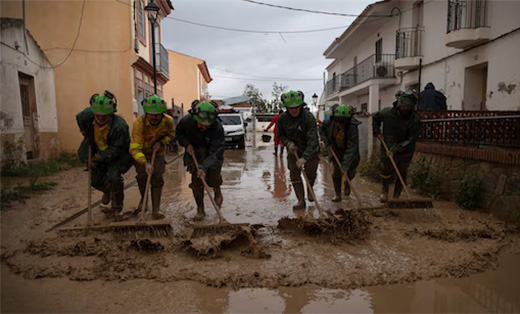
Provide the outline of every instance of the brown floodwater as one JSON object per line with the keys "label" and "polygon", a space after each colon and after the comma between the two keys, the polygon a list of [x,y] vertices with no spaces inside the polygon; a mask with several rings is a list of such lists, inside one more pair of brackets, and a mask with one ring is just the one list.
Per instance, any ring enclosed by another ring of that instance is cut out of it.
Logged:
{"label": "brown floodwater", "polygon": [[[1,227],[1,312],[304,312],[362,312],[367,313],[400,312],[520,312],[519,266],[520,237],[510,226],[483,213],[463,211],[451,202],[435,201],[435,209],[395,210],[381,210],[370,213],[371,233],[367,240],[332,244],[325,238],[277,229],[278,221],[284,217],[295,217],[302,214],[293,212],[291,204],[296,200],[290,184],[286,157],[273,157],[272,143],[263,143],[258,133],[255,141],[250,139],[245,150],[226,149],[224,166],[222,171],[224,202],[221,211],[229,221],[264,225],[256,233],[256,243],[270,258],[262,258],[244,254],[243,247],[235,246],[223,250],[213,257],[202,259],[184,250],[180,245],[190,233],[196,208],[189,185],[191,178],[184,169],[181,157],[170,163],[167,170],[161,209],[172,222],[174,236],[168,240],[161,240],[165,250],[153,253],[134,252],[125,239],[114,239],[106,234],[92,234],[64,237],[54,232],[42,232],[51,225],[75,212],[85,204],[85,173],[69,171],[55,178],[59,183],[54,192],[38,195],[2,214]],[[322,159],[318,172],[315,194],[324,209],[357,208],[357,202],[352,196],[339,203],[332,203],[333,192],[330,164]],[[357,176],[353,181],[365,206],[378,206],[379,185]],[[135,186],[125,191],[125,211],[134,210],[139,201],[139,193]],[[216,223],[218,218],[206,196],[206,223]],[[307,214],[317,217],[315,205],[308,202]],[[93,220],[103,222],[103,216],[96,208]],[[84,225],[86,217],[82,217],[70,225]]]}
{"label": "brown floodwater", "polygon": [[321,288],[315,285],[307,285],[300,287],[280,287],[276,289],[260,288],[250,288],[234,290],[227,288],[215,288],[191,281],[182,281],[161,283],[153,281],[139,279],[122,282],[105,282],[101,281],[85,282],[46,278],[37,280],[27,280],[13,274],[6,267],[2,265],[2,312],[190,312],[275,313],[388,313],[392,312],[421,313],[474,313],[478,312],[503,313],[520,313],[520,293],[518,287],[520,280],[520,272],[518,256],[506,256],[500,269],[457,279],[447,278],[416,282],[411,284],[402,284],[361,288],[350,290]]}

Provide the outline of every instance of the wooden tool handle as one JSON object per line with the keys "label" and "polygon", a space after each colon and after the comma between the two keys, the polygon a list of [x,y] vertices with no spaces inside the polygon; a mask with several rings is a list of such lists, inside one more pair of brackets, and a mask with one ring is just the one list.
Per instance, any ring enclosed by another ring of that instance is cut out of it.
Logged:
{"label": "wooden tool handle", "polygon": [[[223,216],[218,205],[216,203],[209,190],[210,188],[207,183],[205,179],[206,178],[200,178],[203,184],[208,196],[216,211],[219,217],[220,223],[229,223]],[[194,162],[197,169],[199,169],[199,164],[196,158],[194,153],[189,152]]]}
{"label": "wooden tool handle", "polygon": [[[316,196],[308,178],[305,172],[305,170],[301,170],[302,173],[306,182],[308,188],[308,192],[310,192],[314,200],[316,206],[321,214],[323,214],[325,213],[321,207]],[[293,152],[294,155],[297,161],[299,158],[297,152]]]}
{"label": "wooden tool handle", "polygon": [[385,139],[380,138],[379,139],[383,145],[387,153],[387,155],[390,159],[391,162],[394,167],[396,172],[405,191],[409,199],[410,198],[411,198],[410,194],[404,181],[393,158],[392,155],[389,155],[389,150],[384,140]]}
{"label": "wooden tool handle", "polygon": [[358,202],[360,207],[362,207],[363,206],[361,202],[360,198],[356,190],[353,186],[348,176],[348,175],[344,169],[342,169],[341,164],[337,156],[333,150],[332,147],[329,147],[336,162],[343,175],[346,179]]}
{"label": "wooden tool handle", "polygon": [[91,226],[93,225],[92,218],[92,204],[91,206],[92,200],[92,194],[91,183],[92,171],[91,167],[92,153],[92,148],[89,140],[88,153],[88,225]]}
{"label": "wooden tool handle", "polygon": [[[153,172],[152,174],[148,174],[145,189],[145,193],[143,197],[143,201],[141,211],[141,220],[145,221],[145,210],[148,200],[149,189]],[[154,149],[152,155],[151,161],[151,165],[153,168],[156,155],[156,149]],[[145,166],[145,170],[146,172],[146,168]]]}

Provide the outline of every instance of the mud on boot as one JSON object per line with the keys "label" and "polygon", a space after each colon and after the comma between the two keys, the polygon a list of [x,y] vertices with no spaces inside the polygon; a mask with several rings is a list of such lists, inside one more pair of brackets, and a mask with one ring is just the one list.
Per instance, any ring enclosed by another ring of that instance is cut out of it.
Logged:
{"label": "mud on boot", "polygon": [[220,187],[216,187],[215,189],[214,187],[214,197],[215,203],[219,206],[221,206],[223,202],[223,196]]}
{"label": "mud on boot", "polygon": [[202,207],[203,208],[199,208],[201,207],[197,208],[197,212],[193,219],[195,221],[200,221],[204,219],[206,215],[205,214],[204,208]]}
{"label": "mud on boot", "polygon": [[300,182],[298,183],[293,184],[294,190],[298,200],[296,204],[294,205],[293,206],[293,210],[301,210],[306,208],[305,200],[304,189],[303,184]]}
{"label": "mud on boot", "polygon": [[343,193],[345,196],[349,196],[351,192],[350,186],[348,182],[346,180],[344,183],[344,189]]}
{"label": "mud on boot", "polygon": [[109,190],[108,192],[104,192],[101,200],[102,204],[106,205],[110,203],[111,198],[111,194]]}
{"label": "mud on boot", "polygon": [[335,196],[332,200],[332,202],[339,202],[342,200],[341,195],[341,178],[333,178],[333,182],[335,194]]}

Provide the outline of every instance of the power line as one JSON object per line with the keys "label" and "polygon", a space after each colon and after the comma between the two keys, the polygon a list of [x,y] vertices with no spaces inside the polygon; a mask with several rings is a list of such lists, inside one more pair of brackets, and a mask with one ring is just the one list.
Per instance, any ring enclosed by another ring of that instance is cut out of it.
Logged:
{"label": "power line", "polygon": [[81,14],[78,27],[76,36],[73,44],[71,49],[69,53],[63,61],[57,65],[52,67],[56,68],[64,64],[69,58],[74,50],[75,47],[77,43],[79,37],[83,18],[84,14],[85,4],[86,4],[86,0],[83,0],[82,11],[81,9]]}
{"label": "power line", "polygon": [[373,15],[351,14],[343,13],[331,12],[321,11],[305,9],[296,8],[284,6],[265,3],[251,0],[243,0],[243,1],[255,4],[267,6],[277,8],[290,10],[303,12],[310,13],[320,14],[331,15],[339,16],[354,17],[361,17],[359,16],[368,17],[389,17],[392,15]]}
{"label": "power line", "polygon": [[339,26],[335,27],[319,29],[304,30],[294,31],[273,31],[251,30],[241,29],[225,27],[206,24],[185,20],[168,16],[166,18],[180,22],[199,26],[216,29],[231,31],[249,33],[258,33],[262,34],[269,33],[307,33],[327,31],[341,29],[349,26],[347,25]]}

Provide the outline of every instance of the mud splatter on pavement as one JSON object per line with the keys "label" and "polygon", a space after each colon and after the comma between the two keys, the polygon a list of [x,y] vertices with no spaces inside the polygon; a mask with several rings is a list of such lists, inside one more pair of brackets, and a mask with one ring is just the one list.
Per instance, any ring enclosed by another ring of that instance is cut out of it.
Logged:
{"label": "mud splatter on pavement", "polygon": [[278,222],[278,228],[292,230],[298,229],[310,235],[322,237],[335,244],[346,243],[363,240],[369,237],[370,233],[370,227],[371,223],[367,212],[353,210],[339,209],[332,213],[327,215],[327,217],[316,219],[310,219],[306,217],[291,218],[287,217],[281,218]]}
{"label": "mud splatter on pavement", "polygon": [[[290,187],[279,172],[286,169],[266,161],[271,152],[249,152],[226,151],[226,163],[223,170],[225,202],[222,213],[233,222],[249,222],[252,226],[250,230],[192,242],[187,250],[185,245],[193,228],[192,218],[197,211],[182,162],[175,164],[165,178],[162,212],[172,221],[173,235],[167,238],[128,238],[116,236],[110,232],[93,232],[62,236],[57,232],[44,233],[46,229],[84,206],[86,199],[84,189],[86,178],[84,173],[65,172],[55,179],[59,184],[53,192],[34,196],[23,204],[15,204],[12,210],[2,213],[1,228],[2,243],[0,260],[12,272],[29,279],[61,277],[73,280],[114,280],[147,279],[162,282],[174,282],[189,280],[216,287],[231,287],[235,289],[247,287],[293,287],[313,284],[320,287],[347,289],[408,282],[443,277],[460,277],[496,268],[500,254],[520,253],[520,238],[516,229],[484,213],[463,211],[448,202],[435,202],[435,209],[378,210],[367,213],[359,210],[347,210],[358,205],[348,197],[338,207],[329,200],[334,194],[329,176],[319,172],[316,188],[317,197],[323,200],[323,207],[337,208],[338,221],[332,231],[319,225],[306,230],[292,211],[290,204],[295,196],[287,192]],[[378,186],[355,179],[362,199],[373,199]],[[125,208],[127,212],[136,207],[139,201],[139,193],[136,186],[125,193]],[[207,212],[205,224],[217,223],[218,218],[214,212]],[[94,222],[105,221],[98,208],[94,212]],[[262,176],[265,171],[274,171],[274,175]],[[75,224],[86,225],[85,217]],[[253,228],[255,223],[263,223],[259,228]]]}

